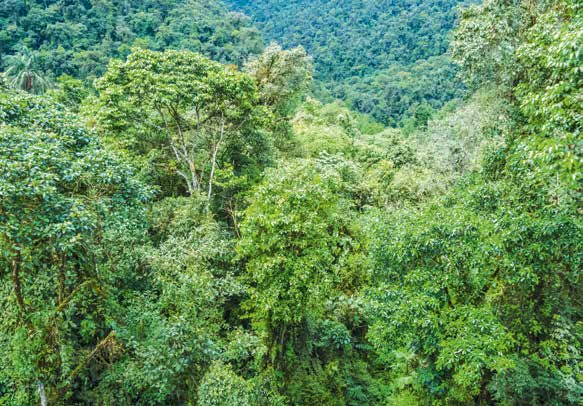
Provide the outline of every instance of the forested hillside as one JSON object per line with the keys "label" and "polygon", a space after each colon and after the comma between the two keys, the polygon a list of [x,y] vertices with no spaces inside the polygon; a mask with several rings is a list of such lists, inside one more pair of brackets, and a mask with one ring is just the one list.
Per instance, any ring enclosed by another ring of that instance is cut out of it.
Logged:
{"label": "forested hillside", "polygon": [[31,67],[39,70],[52,79],[66,74],[81,78],[102,76],[111,57],[126,57],[133,45],[157,50],[168,49],[186,49],[200,52],[218,61],[241,65],[252,55],[258,54],[262,48],[262,36],[244,15],[230,12],[221,1],[182,0],[116,0],[94,1],[28,0],[3,0],[0,4],[0,68],[6,69],[13,64],[8,55],[24,53],[25,60],[32,59]]}
{"label": "forested hillside", "polygon": [[420,106],[439,108],[446,102],[463,94],[461,82],[455,80],[455,67],[449,58],[445,56],[449,46],[450,32],[454,26],[458,11],[458,6],[470,4],[471,0],[351,0],[334,1],[322,0],[229,0],[234,8],[242,10],[251,17],[269,41],[277,41],[285,47],[304,46],[315,59],[316,71],[316,95],[326,98],[340,98],[348,102],[351,107],[361,112],[372,114],[377,120],[393,125],[401,124],[402,119],[412,116]]}
{"label": "forested hillside", "polygon": [[[191,405],[212,406],[299,405],[579,405],[583,394],[582,343],[583,195],[581,117],[583,8],[578,0],[489,0],[463,8],[456,23],[450,1],[313,2],[329,12],[314,20],[304,2],[240,2],[249,13],[265,16],[259,23],[264,32],[302,33],[307,49],[296,46],[294,34],[284,34],[284,46],[265,42],[249,18],[228,11],[226,3],[197,1],[13,1],[0,3],[2,62],[0,78],[0,405]],[[327,99],[344,85],[369,104],[355,111],[345,100]],[[350,69],[350,57],[364,65],[362,77]],[[337,53],[346,70],[332,61],[329,72],[320,70]],[[451,68],[451,75],[442,83],[432,72]],[[359,37],[369,62],[351,42]],[[339,29],[351,14],[350,30]],[[377,48],[379,37],[389,41]]]}

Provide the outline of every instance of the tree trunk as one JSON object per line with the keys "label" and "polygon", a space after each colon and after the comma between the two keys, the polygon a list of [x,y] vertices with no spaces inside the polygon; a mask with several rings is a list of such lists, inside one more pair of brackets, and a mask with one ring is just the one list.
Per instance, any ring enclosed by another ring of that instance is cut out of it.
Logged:
{"label": "tree trunk", "polygon": [[215,170],[217,157],[219,149],[224,137],[225,129],[225,120],[223,116],[221,119],[221,126],[219,139],[217,143],[215,144],[212,159],[211,167],[211,171],[209,177],[209,182],[207,200],[207,208],[209,208],[212,195],[212,188]]}
{"label": "tree trunk", "polygon": [[43,383],[39,381],[37,384],[37,389],[39,394],[41,406],[48,406],[48,401],[44,385]]}

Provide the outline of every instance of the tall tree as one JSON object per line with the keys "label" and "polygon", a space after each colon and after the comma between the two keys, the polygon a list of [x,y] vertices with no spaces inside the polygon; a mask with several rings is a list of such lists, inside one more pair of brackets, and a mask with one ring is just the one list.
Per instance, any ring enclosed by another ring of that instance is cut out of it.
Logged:
{"label": "tall tree", "polygon": [[312,79],[313,72],[312,59],[301,46],[285,51],[277,43],[272,43],[256,58],[248,62],[245,66],[245,70],[253,76],[257,83],[262,103],[269,107],[283,117],[288,118],[295,111],[302,97],[308,89]]}
{"label": "tall tree", "polygon": [[358,269],[359,247],[357,227],[350,224],[352,205],[342,189],[342,178],[336,171],[319,166],[309,161],[299,161],[270,172],[263,183],[256,190],[242,227],[242,237],[238,246],[239,255],[246,260],[247,279],[251,286],[250,297],[246,305],[253,320],[264,334],[269,353],[269,361],[282,368],[285,364],[284,356],[286,349],[300,344],[296,343],[303,325],[309,317],[317,317],[322,314],[325,300],[330,299],[344,288],[349,292],[356,284],[362,269]]}
{"label": "tall tree", "polygon": [[245,69],[255,80],[259,91],[260,101],[272,114],[271,127],[278,138],[277,143],[279,148],[284,148],[291,136],[290,120],[308,89],[312,81],[313,69],[312,61],[303,48],[299,47],[289,50],[283,50],[279,45],[272,43],[262,54],[245,65]]}
{"label": "tall tree", "polygon": [[173,51],[159,52],[135,49],[125,62],[113,61],[104,77],[95,84],[101,94],[102,114],[100,119],[105,127],[117,130],[130,127],[137,128],[138,137],[147,138],[157,133],[175,166],[175,172],[183,178],[188,193],[192,195],[206,190],[209,202],[212,196],[214,177],[222,146],[238,137],[244,137],[247,127],[253,125],[258,98],[255,85],[251,77],[234,69],[212,61],[199,54],[187,51]]}

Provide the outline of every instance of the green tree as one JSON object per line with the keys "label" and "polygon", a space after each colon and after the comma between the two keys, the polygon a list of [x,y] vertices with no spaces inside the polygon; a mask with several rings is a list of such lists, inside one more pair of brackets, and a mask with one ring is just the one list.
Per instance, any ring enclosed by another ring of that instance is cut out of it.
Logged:
{"label": "green tree", "polygon": [[270,125],[276,137],[276,146],[283,150],[289,147],[291,135],[290,120],[296,111],[302,98],[306,93],[312,81],[313,67],[311,59],[302,47],[283,51],[279,45],[272,43],[262,54],[245,65],[245,70],[255,79],[258,89],[261,103],[272,113]]}
{"label": "green tree", "polygon": [[249,406],[253,404],[250,398],[250,385],[242,378],[238,376],[227,366],[218,363],[213,365],[207,374],[206,374],[199,390],[199,401],[201,405],[208,406],[219,406],[234,405]]}
{"label": "green tree", "polygon": [[44,74],[39,68],[36,52],[24,48],[22,51],[14,55],[9,55],[6,59],[6,73],[9,85],[14,88],[37,94],[42,93],[50,86]]}
{"label": "green tree", "polygon": [[66,106],[72,110],[78,112],[83,101],[90,93],[81,80],[72,77],[67,75],[63,75],[57,78],[55,89],[54,87],[48,94],[58,102]]}
{"label": "green tree", "polygon": [[[225,313],[234,310],[228,304],[241,296],[244,288],[235,278],[230,263],[233,245],[231,237],[206,211],[206,198],[198,195],[192,197],[168,198],[160,200],[150,207],[148,219],[151,239],[136,251],[141,255],[140,269],[133,271],[141,275],[135,282],[137,289],[125,289],[120,292],[123,303],[116,318],[116,334],[125,349],[96,385],[89,399],[94,402],[101,400],[114,403],[130,401],[137,404],[184,404],[196,401],[199,386],[211,363],[221,358],[229,344],[229,331],[231,327],[224,318]],[[233,361],[246,362],[242,357],[234,357]]]}
{"label": "green tree", "polygon": [[245,306],[258,329],[264,333],[271,363],[281,366],[286,348],[293,347],[307,318],[322,315],[325,301],[331,299],[341,291],[353,292],[365,276],[367,270],[359,269],[361,257],[357,226],[351,222],[352,203],[342,191],[342,176],[333,170],[320,168],[309,161],[299,161],[269,172],[262,184],[257,187],[241,228],[242,236],[237,248],[240,256],[246,263],[246,278],[250,285],[249,298]]}
{"label": "green tree", "polygon": [[108,238],[121,229],[139,239],[143,237],[143,203],[150,193],[135,180],[129,167],[101,147],[95,136],[80,125],[78,118],[47,99],[12,91],[0,93],[0,258],[3,296],[0,323],[0,399],[10,404],[34,404],[40,396],[43,404],[64,402],[81,392],[91,376],[97,376],[105,369],[100,357],[106,356],[115,357],[119,350],[116,332],[110,322],[112,311],[108,298],[115,286],[113,270],[108,260],[115,251],[121,255],[125,249],[116,247]]}
{"label": "green tree", "polygon": [[279,45],[272,43],[261,55],[246,64],[245,70],[255,78],[258,86],[262,103],[270,108],[283,118],[288,118],[295,110],[302,97],[308,89],[311,81],[313,72],[311,59],[302,47],[284,51]]}
{"label": "green tree", "polygon": [[188,193],[192,195],[206,189],[208,200],[212,197],[213,184],[219,158],[225,144],[233,143],[236,138],[245,137],[247,129],[257,123],[255,115],[258,98],[254,82],[249,76],[210,60],[199,54],[186,51],[167,51],[162,53],[138,49],[134,49],[125,62],[115,61],[111,63],[105,76],[95,84],[101,94],[100,102],[102,106],[100,119],[103,126],[113,132],[123,132],[130,127],[136,129],[137,136],[145,139],[157,137],[169,155],[167,159],[173,162],[175,172],[183,178]]}

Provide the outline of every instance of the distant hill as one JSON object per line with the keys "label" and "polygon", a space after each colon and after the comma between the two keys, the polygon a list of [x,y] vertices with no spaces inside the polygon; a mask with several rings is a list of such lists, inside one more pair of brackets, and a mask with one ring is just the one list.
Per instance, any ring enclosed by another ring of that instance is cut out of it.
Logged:
{"label": "distant hill", "polygon": [[415,116],[441,107],[448,101],[464,94],[459,80],[455,80],[456,69],[445,54],[449,44],[449,33],[455,23],[457,6],[473,0],[233,0],[117,0],[97,1],[5,0],[0,2],[0,71],[6,69],[5,56],[25,51],[34,57],[34,68],[52,80],[63,74],[85,79],[87,83],[102,75],[110,57],[125,58],[133,45],[155,50],[186,49],[200,52],[219,62],[241,65],[252,56],[260,53],[266,42],[277,41],[287,49],[302,44],[314,58],[316,66],[315,96],[323,101],[344,100],[352,109],[371,115],[382,123],[395,126],[402,125]]}
{"label": "distant hill", "polygon": [[[459,85],[452,83],[455,72],[448,59],[441,57],[448,49],[450,31],[455,25],[458,5],[469,4],[469,0],[230,0],[231,6],[249,15],[260,29],[267,40],[280,42],[284,47],[303,46],[314,56],[318,82],[325,84],[316,91],[321,98],[339,97],[346,100],[355,108],[362,112],[369,113],[386,123],[395,123],[415,109],[420,104],[427,101],[432,107],[439,108],[446,101],[461,94]],[[409,81],[413,71],[426,79],[413,83],[403,83],[393,77],[401,77]],[[391,81],[383,78],[388,75],[392,76]],[[380,112],[379,105],[386,105]],[[415,91],[408,88],[421,88]]]}

